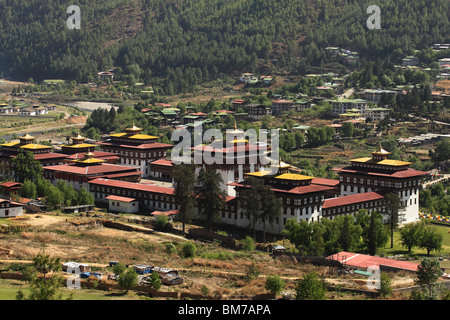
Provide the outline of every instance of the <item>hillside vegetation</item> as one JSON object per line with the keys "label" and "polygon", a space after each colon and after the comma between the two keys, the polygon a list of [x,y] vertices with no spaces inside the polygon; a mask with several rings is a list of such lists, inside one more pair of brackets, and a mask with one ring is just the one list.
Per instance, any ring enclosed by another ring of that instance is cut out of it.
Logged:
{"label": "hillside vegetation", "polygon": [[[397,61],[414,48],[421,49],[433,43],[441,43],[448,39],[450,3],[445,0],[392,0],[382,1],[330,0],[310,1],[286,0],[280,1],[258,0],[210,0],[206,1],[180,0],[113,0],[109,1],[91,0],[82,0],[77,3],[81,11],[81,29],[69,30],[65,22],[71,15],[65,12],[74,1],[66,0],[0,0],[0,41],[2,48],[0,55],[0,70],[3,76],[37,80],[59,78],[84,82],[94,79],[97,72],[112,67],[118,67],[117,77],[127,77],[149,83],[162,85],[168,94],[186,91],[205,80],[239,72],[265,71],[270,72],[285,70],[299,74],[306,71],[307,66],[323,64],[325,47],[332,45],[358,51],[366,58],[389,57]],[[366,11],[369,5],[380,5],[382,24],[381,30],[367,30],[366,21],[370,15]]]}

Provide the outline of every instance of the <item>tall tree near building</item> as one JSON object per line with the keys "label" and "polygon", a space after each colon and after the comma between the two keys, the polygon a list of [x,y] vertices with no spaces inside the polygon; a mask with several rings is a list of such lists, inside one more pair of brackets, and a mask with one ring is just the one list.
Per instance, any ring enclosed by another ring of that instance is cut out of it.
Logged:
{"label": "tall tree near building", "polygon": [[195,178],[195,169],[192,165],[186,164],[180,164],[174,166],[174,185],[175,200],[179,207],[179,215],[182,225],[183,235],[185,232],[185,224],[190,221],[190,217],[194,207],[195,202],[193,196],[194,192]]}
{"label": "tall tree near building", "polygon": [[16,181],[22,183],[26,180],[29,180],[35,182],[42,178],[43,171],[41,163],[37,160],[34,159],[34,154],[28,151],[23,151],[21,150],[16,157],[12,159],[12,165],[14,173],[14,177]]}
{"label": "tall tree near building", "polygon": [[385,209],[383,213],[387,219],[387,221],[390,227],[391,239],[391,248],[393,248],[393,234],[395,229],[398,225],[400,221],[400,217],[399,214],[400,210],[405,207],[401,203],[399,195],[395,193],[389,193],[384,196],[385,205]]}
{"label": "tall tree near building", "polygon": [[262,196],[263,194],[263,204],[261,212],[259,217],[263,224],[263,242],[266,243],[266,228],[267,222],[271,224],[276,221],[277,217],[279,217],[282,204],[281,199],[277,198],[272,190],[268,186],[264,186]]}
{"label": "tall tree near building", "polygon": [[242,209],[246,215],[248,219],[252,221],[253,238],[256,242],[256,223],[260,216],[260,214],[263,208],[263,194],[264,186],[262,181],[254,177],[250,177],[247,181],[249,187],[241,192],[239,205]]}
{"label": "tall tree near building", "polygon": [[198,207],[201,214],[205,217],[209,231],[212,231],[212,225],[214,221],[216,221],[220,213],[224,207],[226,197],[226,193],[220,189],[220,185],[223,181],[222,176],[213,169],[202,168],[199,173],[194,190],[197,200]]}
{"label": "tall tree near building", "polygon": [[416,283],[421,286],[425,293],[425,297],[430,300],[434,300],[437,298],[436,283],[441,276],[442,272],[438,259],[434,258],[424,258],[421,263],[418,267],[417,273],[417,277],[415,280]]}

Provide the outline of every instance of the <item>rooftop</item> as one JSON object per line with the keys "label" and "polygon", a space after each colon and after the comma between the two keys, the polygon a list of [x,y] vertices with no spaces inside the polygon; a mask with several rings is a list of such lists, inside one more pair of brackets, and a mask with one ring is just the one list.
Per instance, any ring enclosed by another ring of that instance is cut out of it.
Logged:
{"label": "rooftop", "polygon": [[172,188],[163,187],[152,185],[140,183],[136,183],[123,181],[115,180],[101,178],[97,178],[89,181],[90,185],[102,185],[108,187],[116,187],[133,190],[140,191],[158,193],[168,194],[170,195],[174,194],[174,189]]}
{"label": "rooftop", "polygon": [[383,199],[384,197],[385,196],[380,193],[374,192],[366,192],[368,193],[364,193],[356,194],[328,199],[325,200],[322,207],[323,209],[336,207],[353,204],[370,201],[379,200]]}

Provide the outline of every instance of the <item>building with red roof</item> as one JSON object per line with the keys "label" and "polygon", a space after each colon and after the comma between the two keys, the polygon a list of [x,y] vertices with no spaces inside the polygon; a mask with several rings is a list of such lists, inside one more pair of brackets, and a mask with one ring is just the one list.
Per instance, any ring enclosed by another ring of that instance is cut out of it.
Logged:
{"label": "building with red roof", "polygon": [[340,262],[343,266],[352,268],[360,270],[366,270],[370,267],[373,269],[379,268],[382,271],[402,271],[417,272],[419,264],[407,261],[402,261],[389,258],[380,257],[342,251],[340,252],[329,256],[325,259],[334,260]]}
{"label": "building with red roof", "polygon": [[105,198],[109,201],[108,206],[109,210],[114,212],[127,213],[135,213],[139,212],[139,203],[137,199],[133,198],[118,196],[115,195],[111,195]]}
{"label": "building with red roof", "polygon": [[137,127],[133,124],[132,128],[128,128],[122,133],[115,133],[111,134],[103,141],[98,143],[102,151],[120,155],[120,164],[136,167],[140,171],[142,172],[142,177],[145,178],[150,176],[150,170],[149,165],[152,161],[165,158],[167,154],[167,150],[173,148],[173,145],[157,142],[158,137],[148,135],[140,133],[143,129]]}
{"label": "building with red roof", "polygon": [[151,184],[124,181],[102,178],[96,178],[88,182],[89,190],[92,193],[96,202],[103,204],[108,204],[111,198],[107,197],[114,196],[123,197],[138,200],[138,207],[142,210],[153,210],[166,211],[179,209],[175,203],[174,189]]}
{"label": "building with red roof", "polygon": [[44,167],[43,174],[46,179],[54,183],[59,180],[68,181],[77,191],[83,187],[88,189],[88,181],[95,178],[101,177],[120,180],[131,181],[135,182],[140,181],[142,172],[135,167],[119,165],[106,162],[106,160],[96,159],[93,153],[86,153],[84,158],[72,160],[72,164],[66,164]]}
{"label": "building with red roof", "polygon": [[62,164],[67,156],[66,154],[52,152],[52,146],[44,145],[34,143],[35,137],[28,134],[19,137],[19,141],[12,141],[7,143],[1,144],[0,159],[0,179],[3,180],[11,178],[14,176],[11,160],[17,156],[22,151],[31,152],[36,160],[40,162],[42,166]]}
{"label": "building with red roof", "polygon": [[340,192],[341,196],[345,196],[355,194],[363,194],[367,192],[380,192],[385,194],[391,192],[398,194],[404,207],[400,213],[404,223],[415,221],[418,219],[419,209],[419,189],[421,185],[421,180],[423,176],[427,175],[427,172],[416,170],[408,167],[412,163],[398,160],[389,159],[390,152],[387,151],[381,148],[372,153],[372,157],[359,158],[350,160],[351,165],[346,167],[334,170],[340,175]]}

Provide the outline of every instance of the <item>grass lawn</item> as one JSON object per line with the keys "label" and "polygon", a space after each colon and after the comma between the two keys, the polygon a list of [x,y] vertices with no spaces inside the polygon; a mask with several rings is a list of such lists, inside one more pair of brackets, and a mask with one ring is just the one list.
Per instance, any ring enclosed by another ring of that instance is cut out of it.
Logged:
{"label": "grass lawn", "polygon": [[[394,232],[394,245],[392,249],[390,246],[390,237],[388,242],[385,246],[385,248],[381,249],[379,253],[382,253],[387,256],[400,255],[408,256],[418,258],[413,260],[413,262],[420,262],[423,258],[427,257],[427,250],[416,247],[413,247],[411,252],[409,253],[406,248],[401,245],[400,240],[400,233],[398,230]],[[443,236],[442,249],[437,252],[432,251],[430,254],[431,257],[450,257],[450,227],[432,224],[438,231]],[[441,261],[441,267],[450,268],[450,261]]]}
{"label": "grass lawn", "polygon": [[[62,288],[60,292],[62,295],[63,299],[69,299],[71,292],[73,295],[71,300],[138,300],[148,298],[144,295],[141,295],[135,292],[131,291],[125,294],[124,291],[117,290],[110,292],[101,290],[89,289],[74,289]],[[0,301],[5,300],[15,300],[17,293],[21,288],[24,292],[25,296],[28,296],[30,292],[27,286],[26,282],[18,280],[12,280],[0,279]]]}

